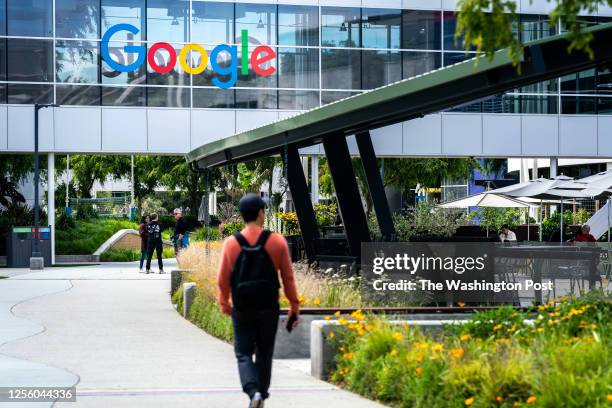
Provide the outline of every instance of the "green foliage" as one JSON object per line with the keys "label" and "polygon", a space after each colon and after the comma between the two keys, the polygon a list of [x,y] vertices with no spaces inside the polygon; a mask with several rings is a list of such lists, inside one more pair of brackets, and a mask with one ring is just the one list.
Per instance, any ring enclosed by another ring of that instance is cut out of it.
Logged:
{"label": "green foliage", "polygon": [[83,221],[78,221],[75,228],[67,229],[56,229],[56,250],[58,254],[69,255],[93,254],[103,243],[115,233],[122,229],[139,229],[137,224],[126,220],[114,219],[99,219],[101,220]]}
{"label": "green foliage", "polygon": [[57,229],[66,230],[76,228],[77,224],[75,220],[72,216],[67,215],[66,213],[62,211],[56,219]]}
{"label": "green foliage", "polygon": [[503,224],[508,224],[511,229],[521,224],[524,218],[525,210],[516,208],[494,208],[486,207],[481,209],[478,211],[474,211],[469,214],[469,218],[478,218],[481,226],[492,231],[498,230]]}
{"label": "green foliage", "polygon": [[334,225],[334,221],[337,214],[338,213],[336,203],[330,204],[315,204],[314,207],[315,215],[319,228],[321,228]]}
{"label": "green foliage", "polygon": [[203,228],[197,229],[194,233],[189,236],[192,241],[217,241],[221,239],[221,235],[218,227],[204,227]]}
{"label": "green foliage", "polygon": [[221,224],[221,233],[222,237],[227,237],[232,235],[237,232],[240,232],[244,227],[245,226],[243,222],[239,221],[232,221]]}
{"label": "green foliage", "polygon": [[409,241],[412,237],[423,236],[451,237],[459,227],[467,222],[465,215],[462,211],[438,208],[437,209],[433,203],[423,202],[416,205],[415,210],[406,214],[395,214],[393,215],[398,240],[403,241]]}
{"label": "green foliage", "polygon": [[[131,262],[140,260],[141,254],[140,250],[132,249],[110,249],[100,255],[100,262]],[[162,259],[174,258],[174,254],[173,249],[169,248],[164,248],[162,255]],[[152,256],[156,259],[156,253]]]}
{"label": "green foliage", "polygon": [[[549,217],[543,220],[542,225],[543,236],[546,238],[556,229],[560,227],[561,213],[557,211]],[[572,212],[568,211],[564,211],[563,216],[563,221],[564,225],[568,225],[568,226],[573,224],[573,216]]]}
{"label": "green foliage", "polygon": [[[521,27],[516,12],[516,2],[511,0],[461,0],[458,5],[460,9],[455,36],[455,41],[460,41],[464,48],[468,50],[474,47],[488,58],[492,59],[496,50],[503,48],[508,48],[508,54],[518,68],[523,51],[523,45],[521,41]],[[568,45],[567,49],[568,53],[575,51],[586,52],[592,59],[593,53],[590,43],[593,38],[592,34],[583,32],[584,22],[579,18],[579,14],[596,13],[598,5],[610,5],[609,0],[559,0],[550,15],[551,21],[559,21],[563,27],[569,31]]]}
{"label": "green foliage", "polygon": [[95,220],[99,218],[100,218],[98,213],[97,211],[93,206],[89,205],[82,205],[84,206],[80,206],[76,212],[75,219],[81,221],[86,221]]}
{"label": "green foliage", "polygon": [[413,189],[419,182],[422,186],[431,187],[438,187],[444,179],[463,179],[468,178],[472,170],[480,168],[479,162],[474,159],[443,159],[431,158],[425,159],[403,158],[384,158],[384,185],[391,185],[403,190]]}
{"label": "green foliage", "polygon": [[584,208],[580,208],[579,210],[572,214],[572,223],[575,225],[580,225],[584,224],[589,220],[592,215],[591,213]]}
{"label": "green foliage", "polygon": [[440,334],[425,333],[418,328],[389,323],[385,318],[364,315],[359,311],[338,320],[342,327],[333,334],[328,334],[327,339],[336,351],[336,367],[331,376],[333,381],[353,391],[391,406],[431,408],[472,407],[606,407],[610,404],[612,373],[612,297],[599,290],[578,299],[564,299],[524,312],[507,307],[475,314],[466,325],[453,325]]}

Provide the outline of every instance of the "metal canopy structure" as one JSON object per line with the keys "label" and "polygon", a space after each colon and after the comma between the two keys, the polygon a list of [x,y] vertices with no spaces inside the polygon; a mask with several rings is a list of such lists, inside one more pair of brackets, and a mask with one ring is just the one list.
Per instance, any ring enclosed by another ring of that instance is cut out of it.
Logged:
{"label": "metal canopy structure", "polygon": [[518,66],[513,65],[506,50],[498,50],[492,59],[482,58],[475,64],[474,60],[469,60],[379,88],[272,123],[203,145],[188,154],[187,159],[195,171],[204,171],[209,168],[245,161],[264,156],[280,154],[286,157],[287,179],[293,196],[308,257],[312,260],[317,257],[320,239],[311,204],[303,190],[307,186],[296,149],[323,143],[336,190],[340,212],[345,228],[349,256],[356,257],[360,256],[360,242],[370,241],[365,214],[360,204],[360,198],[346,141],[346,136],[355,135],[381,230],[384,239],[394,239],[395,232],[375,158],[369,131],[374,129],[409,120],[472,102],[517,88],[594,67],[612,65],[612,22],[584,29],[592,34],[593,58],[582,52],[568,53],[567,35],[558,35],[526,44]]}

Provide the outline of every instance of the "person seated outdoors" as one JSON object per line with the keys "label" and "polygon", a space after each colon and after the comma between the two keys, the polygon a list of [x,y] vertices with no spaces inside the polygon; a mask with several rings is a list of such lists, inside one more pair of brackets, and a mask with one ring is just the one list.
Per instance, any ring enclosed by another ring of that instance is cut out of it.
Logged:
{"label": "person seated outdoors", "polygon": [[499,238],[501,242],[515,242],[517,241],[516,234],[512,231],[510,230],[508,225],[507,224],[503,224],[500,229],[500,231]]}
{"label": "person seated outdoors", "polygon": [[548,239],[548,242],[555,243],[565,242],[573,240],[572,239],[572,232],[568,225],[564,223],[563,230],[563,240],[561,237],[561,231],[560,227],[554,229],[551,233]]}
{"label": "person seated outdoors", "polygon": [[575,242],[595,242],[597,241],[593,235],[590,232],[591,229],[589,225],[585,224],[581,228],[580,232],[576,235],[575,240]]}

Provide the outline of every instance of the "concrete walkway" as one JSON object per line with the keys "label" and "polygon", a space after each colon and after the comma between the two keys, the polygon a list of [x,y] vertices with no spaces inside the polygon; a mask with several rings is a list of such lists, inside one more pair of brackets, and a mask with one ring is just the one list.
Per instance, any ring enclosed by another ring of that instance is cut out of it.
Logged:
{"label": "concrete walkway", "polygon": [[[231,346],[208,335],[181,317],[173,308],[169,299],[169,275],[145,275],[137,273],[135,264],[108,264],[99,266],[48,269],[37,273],[21,270],[0,269],[0,275],[11,277],[0,281],[0,386],[77,386],[77,407],[176,407],[221,408],[246,407],[248,403],[239,386],[237,371]],[[313,407],[356,408],[381,406],[311,377],[288,362],[275,361],[272,394],[267,407]],[[51,405],[19,403],[19,407],[45,407]],[[56,407],[73,407],[76,403],[57,403]],[[0,407],[16,405],[0,403]]]}

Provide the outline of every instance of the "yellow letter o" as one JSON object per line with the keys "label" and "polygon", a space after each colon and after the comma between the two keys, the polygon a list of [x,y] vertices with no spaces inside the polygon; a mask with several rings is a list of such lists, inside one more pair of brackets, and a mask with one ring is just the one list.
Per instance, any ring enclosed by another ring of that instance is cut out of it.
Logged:
{"label": "yellow letter o", "polygon": [[[184,46],[179,55],[179,62],[184,71],[189,74],[197,75],[203,72],[208,64],[208,55],[205,49],[199,44],[189,43]],[[199,52],[201,56],[201,60],[200,64],[196,67],[192,67],[187,61],[188,53],[193,50]]]}

